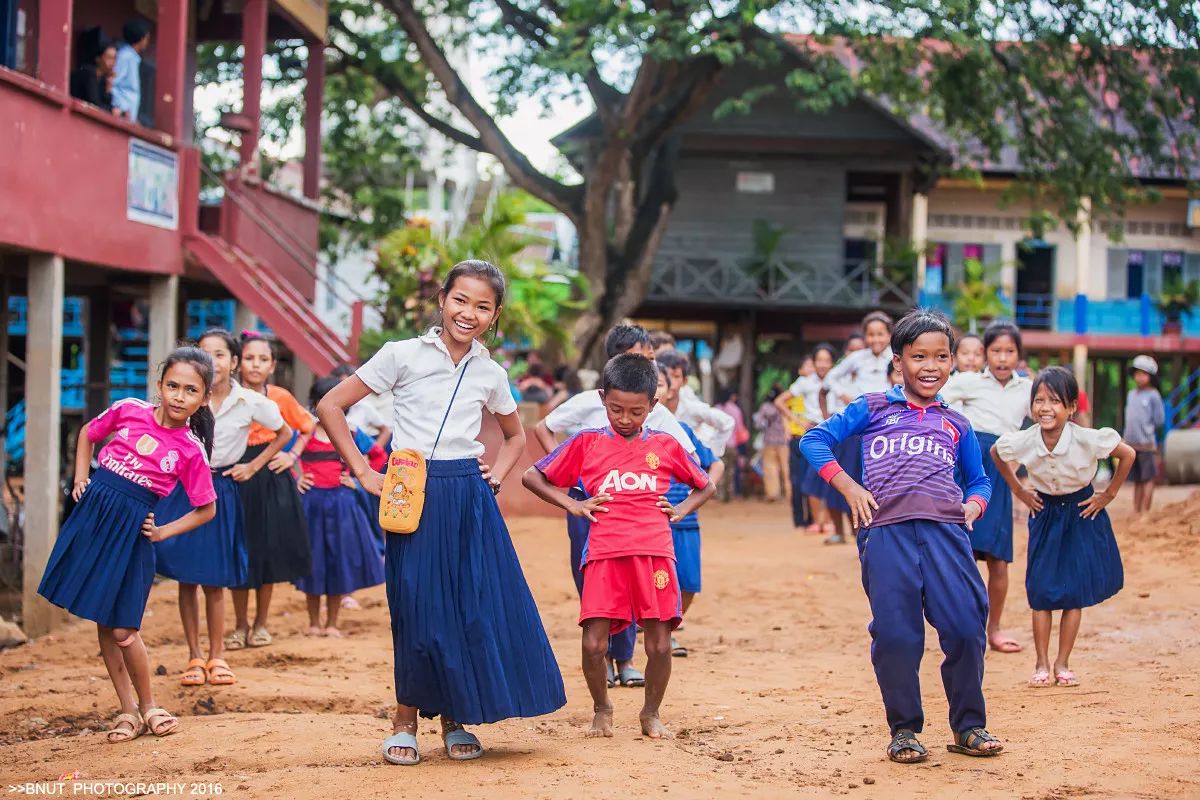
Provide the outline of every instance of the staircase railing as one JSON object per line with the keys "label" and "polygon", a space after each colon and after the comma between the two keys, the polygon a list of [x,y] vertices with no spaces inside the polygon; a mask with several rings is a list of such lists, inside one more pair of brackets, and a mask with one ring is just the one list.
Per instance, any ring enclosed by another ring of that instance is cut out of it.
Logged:
{"label": "staircase railing", "polygon": [[1196,370],[1182,376],[1164,400],[1165,412],[1165,427],[1167,431],[1176,428],[1187,428],[1200,424],[1200,370]]}

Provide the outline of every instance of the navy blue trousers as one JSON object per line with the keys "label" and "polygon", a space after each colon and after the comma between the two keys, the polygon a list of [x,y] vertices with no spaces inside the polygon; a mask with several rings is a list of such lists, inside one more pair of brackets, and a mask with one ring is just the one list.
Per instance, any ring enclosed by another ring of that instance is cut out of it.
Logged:
{"label": "navy blue trousers", "polygon": [[986,725],[986,712],[982,689],[988,608],[987,594],[975,563],[968,534],[963,525],[917,520],[863,529],[857,534],[863,582],[871,607],[872,660],[892,735],[904,728],[920,733],[924,723],[918,670],[924,651],[924,618],[936,629],[945,658],[940,669],[949,707],[949,720],[952,731],[959,732]]}
{"label": "navy blue trousers", "polygon": [[[577,517],[567,514],[567,529],[570,542],[570,561],[572,574],[578,593],[582,596],[583,578],[581,570],[581,563],[590,528],[590,522],[585,518]],[[637,625],[630,625],[619,633],[609,637],[608,656],[616,661],[624,662],[633,660],[636,645]],[[570,490],[571,496],[576,499],[586,499],[586,495],[578,487]]]}

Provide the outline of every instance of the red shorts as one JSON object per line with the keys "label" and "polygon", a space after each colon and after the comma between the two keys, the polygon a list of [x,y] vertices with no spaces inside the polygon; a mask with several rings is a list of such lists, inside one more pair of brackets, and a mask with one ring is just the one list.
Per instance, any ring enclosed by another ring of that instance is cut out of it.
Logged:
{"label": "red shorts", "polygon": [[590,561],[583,566],[583,587],[579,624],[591,619],[606,618],[610,620],[610,633],[616,634],[635,622],[658,620],[670,622],[673,630],[682,620],[681,596],[674,561],[670,558],[651,556],[624,556]]}

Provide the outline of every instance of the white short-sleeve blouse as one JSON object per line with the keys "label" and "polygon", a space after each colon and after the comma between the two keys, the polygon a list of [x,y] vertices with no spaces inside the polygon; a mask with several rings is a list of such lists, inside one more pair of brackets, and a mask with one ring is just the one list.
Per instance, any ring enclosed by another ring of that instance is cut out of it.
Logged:
{"label": "white short-sleeve blouse", "polygon": [[1099,459],[1108,457],[1121,442],[1120,434],[1111,428],[1091,429],[1068,422],[1053,451],[1048,449],[1043,440],[1040,427],[1035,426],[1019,431],[1006,433],[1000,436],[995,445],[998,457],[1007,462],[1018,462],[1026,467],[1032,488],[1049,496],[1070,494],[1090,485],[1095,476]]}

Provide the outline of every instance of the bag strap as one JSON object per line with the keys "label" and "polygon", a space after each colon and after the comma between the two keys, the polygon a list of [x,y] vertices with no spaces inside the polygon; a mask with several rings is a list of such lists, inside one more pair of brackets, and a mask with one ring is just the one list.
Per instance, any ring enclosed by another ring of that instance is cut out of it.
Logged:
{"label": "bag strap", "polygon": [[471,358],[468,357],[461,371],[457,382],[439,429],[429,460],[432,461],[450,412],[470,362]]}

